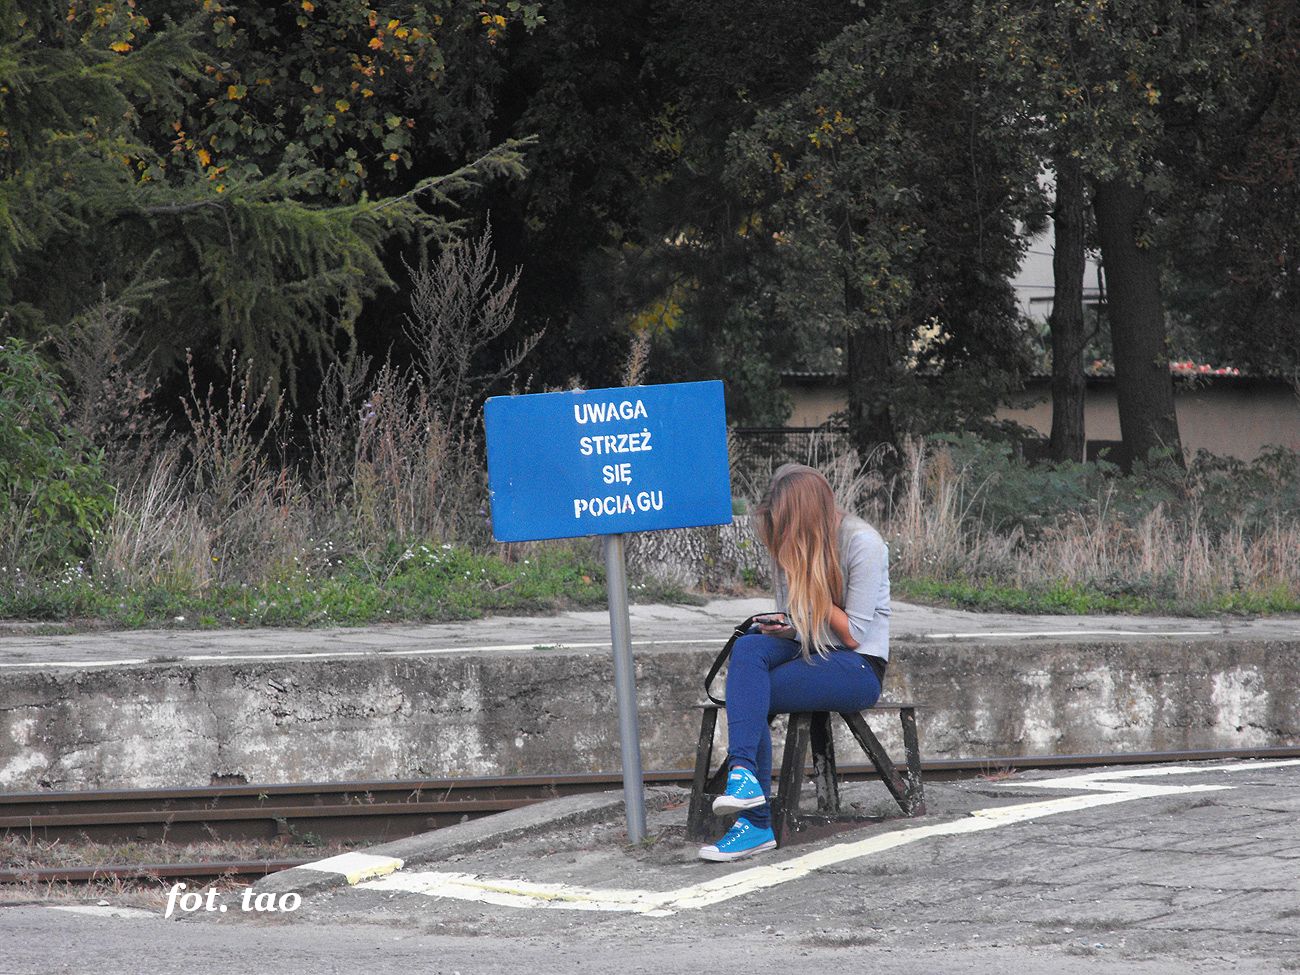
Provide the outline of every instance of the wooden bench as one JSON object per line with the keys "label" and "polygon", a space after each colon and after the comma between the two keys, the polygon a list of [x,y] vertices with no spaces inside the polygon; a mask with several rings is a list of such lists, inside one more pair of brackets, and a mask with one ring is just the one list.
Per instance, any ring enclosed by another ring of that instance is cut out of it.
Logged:
{"label": "wooden bench", "polygon": [[[794,834],[815,827],[879,821],[877,817],[842,816],[830,711],[790,713],[776,795],[771,797],[772,825],[779,848]],[[869,711],[898,711],[906,754],[906,771],[902,776],[869,726],[862,712],[837,712],[906,816],[919,816],[925,813],[915,706],[909,703],[877,702]],[[711,812],[712,799],[724,790],[728,770],[725,755],[719,768],[710,776],[719,705],[706,704],[697,706],[703,711],[686,832],[691,840],[706,840],[725,830]],[[812,773],[817,795],[817,814],[802,813],[799,807],[801,786],[809,747],[812,753]]]}

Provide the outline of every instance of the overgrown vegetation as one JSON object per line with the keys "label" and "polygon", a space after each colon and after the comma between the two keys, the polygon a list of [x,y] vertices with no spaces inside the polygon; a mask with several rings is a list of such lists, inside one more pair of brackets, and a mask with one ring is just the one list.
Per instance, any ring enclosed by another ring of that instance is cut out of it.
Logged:
{"label": "overgrown vegetation", "polygon": [[886,486],[871,465],[859,466],[851,453],[829,464],[841,503],[862,511],[878,525],[890,543],[894,586],[900,598],[945,602],[969,608],[1052,613],[1263,613],[1300,611],[1300,455],[1282,449],[1267,452],[1250,464],[1201,454],[1185,469],[1168,462],[1142,466],[1128,476],[1107,462],[1030,465],[1015,457],[1009,444],[951,436],[907,443],[898,480]]}
{"label": "overgrown vegetation", "polygon": [[[226,387],[201,389],[191,368],[183,430],[171,432],[151,413],[152,388],[134,365],[118,306],[105,300],[81,316],[74,355],[62,356],[71,375],[65,384],[29,345],[15,339],[0,347],[0,471],[4,476],[0,529],[0,616],[107,623],[120,626],[168,624],[190,626],[351,624],[388,620],[465,619],[493,612],[539,612],[604,603],[600,546],[594,541],[499,546],[491,541],[479,414],[486,392],[515,373],[537,338],[528,339],[496,369],[478,372],[481,351],[511,325],[516,276],[497,272],[489,233],[410,269],[412,301],[405,332],[419,353],[407,369],[358,354],[330,367],[318,410],[297,425],[280,395],[254,390],[251,365],[232,357]],[[690,599],[680,588],[652,578],[636,583],[635,595],[647,598]]]}
{"label": "overgrown vegetation", "polygon": [[[1010,445],[967,435],[906,441],[901,457],[883,465],[878,456],[863,464],[853,450],[827,455],[815,441],[804,460],[827,473],[841,506],[859,512],[878,526],[891,548],[891,584],[896,599],[1011,612],[1083,614],[1095,613],[1256,614],[1300,612],[1300,454],[1271,450],[1250,464],[1201,454],[1187,469],[1166,462],[1142,467],[1125,476],[1110,462],[1030,464],[1016,457]],[[633,550],[649,570],[678,584],[691,580],[768,585],[768,559],[744,516],[727,528],[658,533],[639,538]],[[747,496],[741,507],[756,501],[767,474],[756,470],[733,481]]]}
{"label": "overgrown vegetation", "polygon": [[[505,545],[492,542],[480,417],[485,395],[517,377],[536,335],[502,360],[489,348],[511,328],[517,276],[498,273],[487,232],[410,268],[412,301],[404,330],[416,353],[407,368],[358,353],[329,367],[317,410],[301,422],[233,355],[225,388],[201,388],[191,368],[181,430],[170,430],[153,409],[154,390],[136,357],[121,305],[105,298],[78,317],[74,344],[61,346],[62,378],[26,342],[12,338],[0,347],[0,506],[0,615],[125,626],[342,625],[381,621],[466,619],[493,612],[539,612],[604,603],[602,559],[597,539]],[[1043,612],[1300,612],[1300,455],[1275,449],[1250,464],[1201,455],[1186,467],[1156,460],[1124,474],[1111,462],[1026,464],[1008,443],[950,435],[908,440],[895,457],[813,448],[806,460],[827,471],[842,505],[866,515],[890,541],[897,596],[982,609]],[[637,598],[691,600],[690,591],[743,592],[767,586],[769,566],[746,513],[765,487],[770,470],[735,469],[736,521],[731,526],[638,535],[630,546]],[[634,343],[624,369],[624,384],[639,383],[649,357],[649,330]]]}

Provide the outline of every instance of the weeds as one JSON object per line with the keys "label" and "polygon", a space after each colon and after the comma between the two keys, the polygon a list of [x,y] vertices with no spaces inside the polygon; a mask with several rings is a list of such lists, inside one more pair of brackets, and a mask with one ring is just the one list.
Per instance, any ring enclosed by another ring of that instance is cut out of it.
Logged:
{"label": "weeds", "polygon": [[[391,620],[464,619],[499,611],[530,612],[599,604],[605,599],[599,545],[592,539],[498,545],[491,540],[480,411],[485,396],[519,371],[539,336],[494,359],[491,353],[511,327],[518,274],[500,275],[487,234],[410,268],[413,300],[403,330],[413,352],[410,369],[354,352],[327,367],[315,412],[296,425],[281,401],[251,387],[251,364],[231,360],[225,389],[201,389],[187,355],[186,431],[171,434],[150,410],[154,390],[125,331],[127,304],[106,299],[83,315],[60,341],[70,396],[21,342],[0,347],[9,412],[33,421],[7,438],[0,453],[21,476],[0,522],[0,614],[13,618],[100,620],[119,626],[333,625]],[[954,436],[907,443],[900,458],[866,458],[814,437],[803,459],[826,472],[840,504],[876,524],[890,545],[892,582],[897,596],[982,609],[1070,613],[1129,612],[1272,613],[1300,611],[1300,457],[1281,450],[1249,463],[1202,457],[1185,472],[1152,468],[1124,478],[1108,463],[1026,466],[1004,445]],[[732,472],[736,520],[727,526],[635,534],[629,544],[633,599],[688,600],[687,589],[739,593],[769,585],[770,562],[748,519],[772,471],[735,467]],[[650,333],[634,335],[625,366],[625,383],[641,382],[650,352]]]}
{"label": "weeds", "polygon": [[[907,442],[896,479],[886,485],[877,458],[862,464],[852,450],[829,454],[814,440],[804,460],[825,472],[841,507],[861,513],[879,529],[890,546],[892,590],[896,598],[945,603],[968,609],[1067,614],[1172,612],[1193,615],[1300,612],[1300,456],[1283,451],[1268,452],[1251,466],[1202,457],[1185,473],[1122,477],[1108,464],[1066,464],[1032,468],[1012,458],[1007,447],[966,437]],[[718,537],[697,529],[638,537],[630,549],[647,570],[679,583],[710,573],[737,587],[769,584],[769,559],[743,513]],[[758,469],[736,479],[749,493],[736,504],[741,513],[755,502],[771,471]]]}

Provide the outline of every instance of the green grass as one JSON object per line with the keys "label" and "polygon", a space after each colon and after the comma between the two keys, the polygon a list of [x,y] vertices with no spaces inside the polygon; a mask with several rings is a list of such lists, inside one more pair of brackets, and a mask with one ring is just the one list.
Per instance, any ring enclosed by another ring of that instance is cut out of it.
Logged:
{"label": "green grass", "polygon": [[[467,620],[494,614],[543,614],[569,608],[597,608],[605,605],[604,566],[571,547],[538,547],[525,558],[508,561],[496,556],[433,545],[414,545],[405,559],[400,547],[378,567],[358,558],[344,559],[324,577],[300,570],[254,585],[215,586],[203,591],[184,585],[106,590],[80,578],[4,586],[0,591],[0,618],[57,621],[61,623],[133,628],[163,625],[190,628],[246,626],[314,626],[364,625],[382,622],[429,622]],[[699,599],[680,589],[648,583],[632,583],[629,595],[636,602],[695,602]]]}
{"label": "green grass", "polygon": [[1260,592],[1242,591],[1221,594],[1204,601],[1181,600],[1155,587],[1134,586],[1134,592],[1116,592],[1064,583],[1052,583],[1041,587],[1021,588],[989,583],[910,578],[891,579],[891,593],[899,599],[985,612],[1078,615],[1113,614],[1168,615],[1200,617],[1223,615],[1262,615],[1300,613],[1300,599],[1281,587]]}
{"label": "green grass", "polygon": [[[377,563],[357,557],[339,559],[324,576],[299,569],[254,585],[226,585],[201,589],[185,584],[106,589],[76,575],[53,580],[0,585],[0,619],[48,621],[62,631],[98,627],[126,629],[164,626],[192,629],[252,626],[358,626],[386,622],[434,622],[468,620],[496,614],[545,614],[572,608],[602,608],[606,601],[603,564],[578,546],[560,544],[535,547],[527,556],[513,559],[456,548],[415,544],[408,549],[396,545]],[[991,581],[955,581],[895,576],[891,587],[897,599],[978,611],[1060,615],[1119,614],[1198,616],[1300,614],[1300,599],[1287,588],[1227,592],[1197,603],[1176,598],[1167,579],[1112,580],[1089,587],[1059,582],[1021,589]],[[635,582],[629,595],[634,602],[702,603],[702,596],[651,582]]]}

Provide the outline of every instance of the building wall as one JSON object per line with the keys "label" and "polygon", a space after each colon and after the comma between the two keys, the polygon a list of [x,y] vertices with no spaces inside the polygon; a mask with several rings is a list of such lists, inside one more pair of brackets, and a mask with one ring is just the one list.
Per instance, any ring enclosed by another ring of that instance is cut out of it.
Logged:
{"label": "building wall", "polygon": [[[1191,454],[1201,449],[1220,455],[1252,461],[1266,446],[1280,446],[1300,451],[1300,397],[1287,384],[1261,381],[1214,381],[1196,388],[1176,387],[1175,402],[1184,449]],[[787,426],[818,426],[846,405],[846,391],[841,384],[795,386],[788,389],[795,407]],[[1115,388],[1112,381],[1090,383],[1085,401],[1085,429],[1088,440],[1117,441],[1121,439]],[[1046,380],[1032,384],[1028,392],[997,411],[997,418],[1013,420],[1035,429],[1045,437],[1051,433],[1051,402]]]}
{"label": "building wall", "polygon": [[[1266,446],[1280,446],[1300,451],[1300,398],[1284,384],[1213,384],[1193,389],[1176,389],[1175,403],[1184,449],[1191,454],[1202,449],[1218,455],[1253,460]],[[1088,388],[1085,404],[1085,428],[1088,439],[1119,441],[1121,437],[1115,386],[1108,384]],[[997,418],[1015,420],[1049,436],[1051,425],[1051,401],[1047,389],[1037,393],[1037,402],[1023,402],[1004,407],[997,412]]]}
{"label": "building wall", "polygon": [[803,386],[787,389],[793,403],[793,412],[785,425],[791,427],[817,427],[827,422],[833,413],[844,410],[847,405],[847,393],[842,385],[820,387],[812,386]]}

